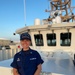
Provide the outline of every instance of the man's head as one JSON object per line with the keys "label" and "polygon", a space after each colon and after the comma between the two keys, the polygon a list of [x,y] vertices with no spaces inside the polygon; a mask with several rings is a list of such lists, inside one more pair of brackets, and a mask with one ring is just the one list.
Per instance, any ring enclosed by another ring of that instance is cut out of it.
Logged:
{"label": "man's head", "polygon": [[29,35],[26,31],[26,33],[22,33],[20,36],[20,41],[23,48],[25,49],[29,48],[29,47],[31,43],[31,38],[30,33]]}
{"label": "man's head", "polygon": [[20,40],[22,40],[26,39],[31,40],[31,38],[30,34],[26,32],[27,33],[22,33],[20,36]]}

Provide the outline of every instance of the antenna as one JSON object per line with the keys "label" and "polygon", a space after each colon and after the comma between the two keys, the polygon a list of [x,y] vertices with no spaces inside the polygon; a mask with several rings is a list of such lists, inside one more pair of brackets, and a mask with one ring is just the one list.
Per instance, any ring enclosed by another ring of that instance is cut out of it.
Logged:
{"label": "antenna", "polygon": [[25,27],[26,25],[26,0],[24,0],[24,17]]}
{"label": "antenna", "polygon": [[49,0],[47,0],[48,4],[48,11],[50,7],[49,4]]}

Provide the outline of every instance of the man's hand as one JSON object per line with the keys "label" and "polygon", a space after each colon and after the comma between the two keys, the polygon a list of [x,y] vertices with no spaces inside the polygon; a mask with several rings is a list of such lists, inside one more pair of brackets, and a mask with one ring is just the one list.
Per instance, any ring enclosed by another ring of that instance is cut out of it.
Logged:
{"label": "man's hand", "polygon": [[40,75],[42,67],[40,63],[37,67],[37,69],[34,75]]}
{"label": "man's hand", "polygon": [[13,75],[19,75],[19,74],[16,68],[13,68]]}

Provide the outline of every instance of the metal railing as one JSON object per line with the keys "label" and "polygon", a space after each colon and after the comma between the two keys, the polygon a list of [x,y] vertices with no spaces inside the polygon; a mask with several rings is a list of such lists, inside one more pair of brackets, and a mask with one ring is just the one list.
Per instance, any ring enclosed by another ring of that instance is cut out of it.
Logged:
{"label": "metal railing", "polygon": [[18,49],[14,48],[16,49],[12,49],[6,50],[8,49],[0,50],[0,61],[1,61],[13,58],[15,54],[21,50],[22,49]]}

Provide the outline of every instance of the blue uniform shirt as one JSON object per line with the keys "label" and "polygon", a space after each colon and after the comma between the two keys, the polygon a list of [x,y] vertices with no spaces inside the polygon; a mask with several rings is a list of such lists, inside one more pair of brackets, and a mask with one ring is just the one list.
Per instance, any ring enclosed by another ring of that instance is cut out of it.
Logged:
{"label": "blue uniform shirt", "polygon": [[15,54],[13,62],[11,64],[12,67],[17,69],[20,75],[34,75],[34,74],[37,69],[37,67],[38,65],[43,63],[44,62],[41,58],[41,57],[37,51],[30,49],[28,51],[24,51],[22,50],[16,54]]}

